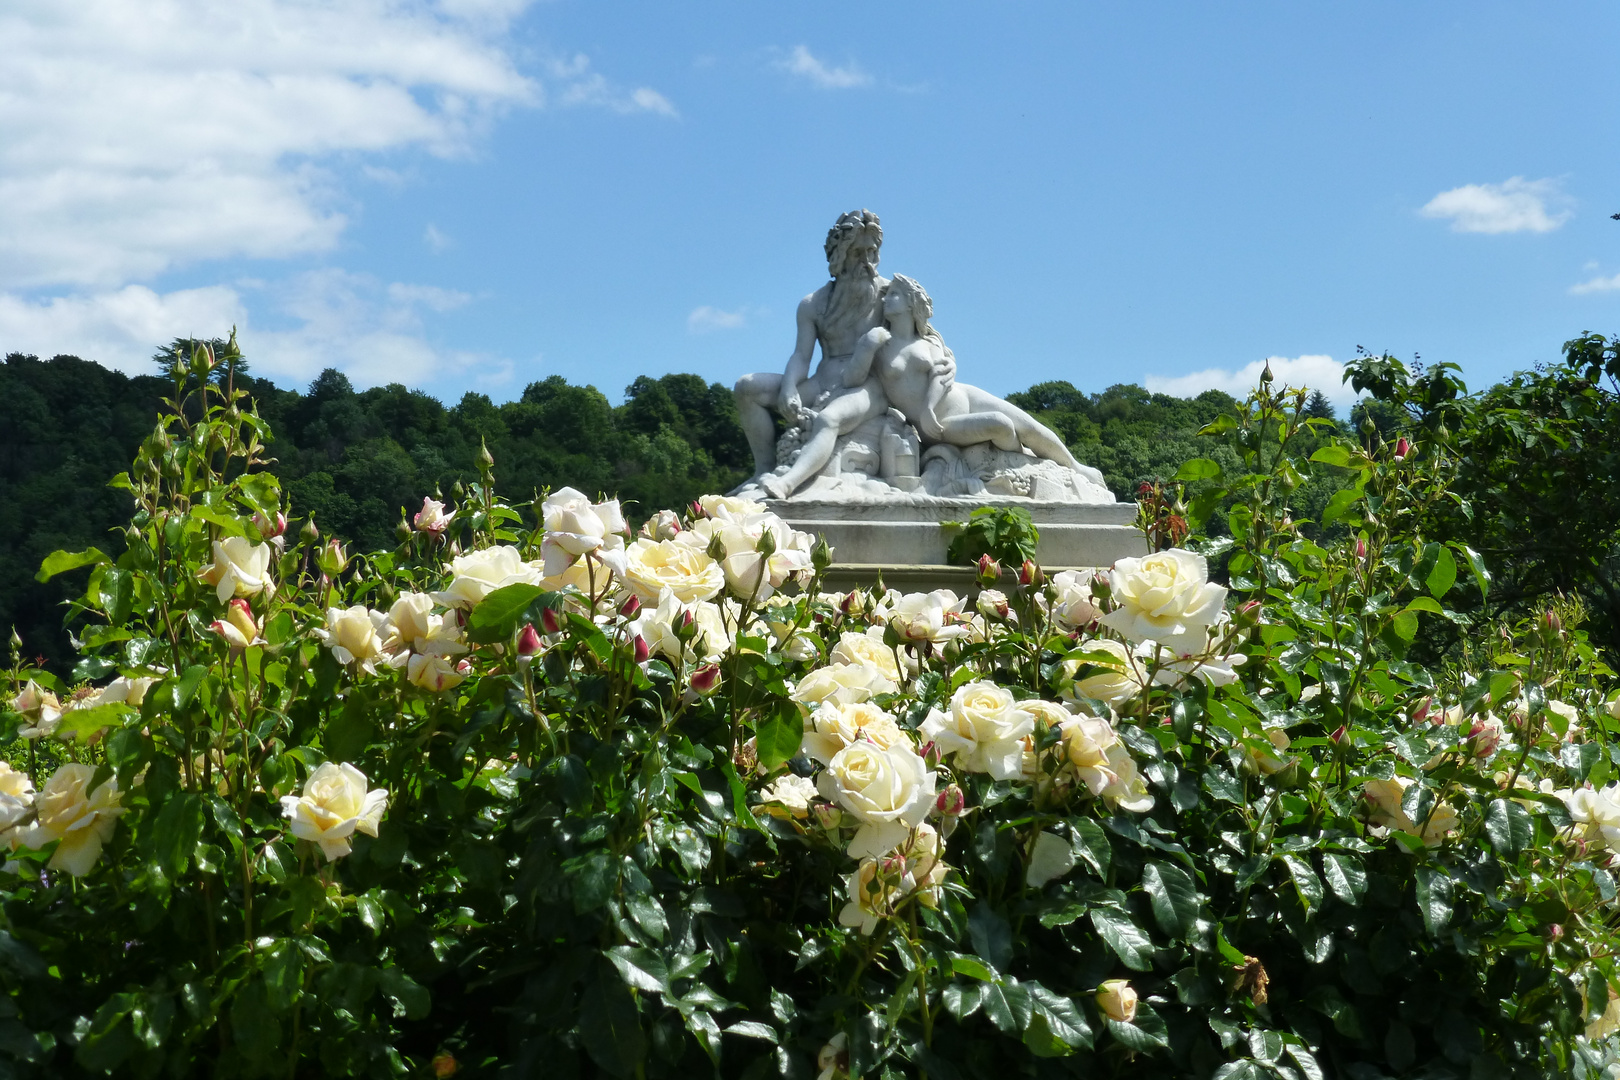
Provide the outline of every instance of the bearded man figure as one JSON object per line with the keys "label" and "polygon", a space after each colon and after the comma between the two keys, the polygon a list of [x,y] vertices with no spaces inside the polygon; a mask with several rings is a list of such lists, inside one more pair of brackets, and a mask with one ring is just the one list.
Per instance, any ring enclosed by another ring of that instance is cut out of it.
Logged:
{"label": "bearded man figure", "polygon": [[[876,271],[883,234],[877,215],[863,209],[842,214],[827,235],[824,247],[831,280],[801,301],[797,310],[797,340],[783,374],[759,373],[744,376],[734,386],[740,419],[755,460],[755,482],[774,498],[785,498],[824,467],[831,458],[838,438],[886,411],[889,405],[876,378],[846,388],[845,371],[862,336],[883,323],[882,301],[889,282]],[[808,431],[808,436],[792,468],[782,475],[775,475],[777,435],[772,410]],[[815,346],[819,341],[822,358],[813,376],[808,377]],[[954,377],[954,365],[943,376]]]}

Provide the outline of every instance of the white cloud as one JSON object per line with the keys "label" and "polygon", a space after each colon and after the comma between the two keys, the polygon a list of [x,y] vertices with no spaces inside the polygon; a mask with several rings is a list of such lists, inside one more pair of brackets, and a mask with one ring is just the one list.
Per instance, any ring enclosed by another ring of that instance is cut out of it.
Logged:
{"label": "white cloud", "polygon": [[679,116],[676,109],[662,94],[648,87],[638,87],[627,90],[611,82],[599,73],[590,70],[590,61],[584,54],[576,54],[571,60],[553,61],[547,67],[552,78],[562,84],[556,96],[557,103],[564,106],[594,106],[620,113],[650,112],[672,118]]}
{"label": "white cloud", "polygon": [[1579,295],[1620,291],[1620,273],[1610,277],[1598,276],[1573,286],[1569,290],[1570,294]]}
{"label": "white cloud", "polygon": [[1527,181],[1520,177],[1513,177],[1500,184],[1469,184],[1440,193],[1428,202],[1420,211],[1426,218],[1450,219],[1452,231],[1494,234],[1520,232],[1544,233],[1557,229],[1573,215],[1567,208],[1568,199],[1554,179]]}
{"label": "white cloud", "polygon": [[1179,376],[1145,376],[1144,387],[1151,392],[1190,398],[1210,389],[1221,390],[1241,400],[1257,387],[1264,368],[1269,363],[1276,383],[1319,390],[1341,411],[1352,405],[1357,396],[1348,384],[1343,382],[1344,366],[1326,355],[1306,354],[1297,358],[1275,357],[1250,363],[1239,369],[1211,368]]}
{"label": "white cloud", "polygon": [[871,83],[871,77],[852,61],[841,67],[830,66],[816,57],[803,44],[793,47],[788,56],[777,62],[777,68],[806,79],[822,89],[846,89],[864,86]]}
{"label": "white cloud", "polygon": [[423,238],[425,244],[435,253],[441,253],[453,244],[452,239],[430,222],[425,228]]}
{"label": "white cloud", "polygon": [[[0,294],[0,337],[5,349],[45,356],[68,353],[131,373],[151,373],[149,359],[156,347],[175,338],[225,336],[234,325],[253,373],[287,385],[302,386],[327,366],[341,369],[360,387],[399,382],[414,386],[476,383],[496,389],[509,383],[514,365],[503,359],[436,347],[427,337],[422,316],[424,311],[441,313],[468,303],[472,297],[458,291],[417,284],[382,284],[367,276],[338,270],[308,272],[275,284],[247,281],[160,294],[139,284],[100,294],[29,301]],[[258,300],[279,318],[260,321],[249,312],[248,298]]]}
{"label": "white cloud", "polygon": [[705,305],[693,310],[689,315],[687,321],[689,333],[699,334],[720,330],[737,329],[743,327],[747,320],[745,310],[730,312]]}

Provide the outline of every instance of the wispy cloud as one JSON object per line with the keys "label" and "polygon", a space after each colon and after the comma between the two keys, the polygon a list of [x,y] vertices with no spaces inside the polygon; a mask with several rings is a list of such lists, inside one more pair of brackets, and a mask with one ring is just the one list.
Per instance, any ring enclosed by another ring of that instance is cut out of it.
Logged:
{"label": "wispy cloud", "polygon": [[1572,286],[1569,290],[1570,294],[1579,295],[1620,291],[1620,274],[1608,277],[1599,276]]}
{"label": "wispy cloud", "polygon": [[704,305],[693,310],[689,315],[687,321],[689,333],[699,334],[722,330],[738,329],[747,324],[747,310],[727,311]]}
{"label": "wispy cloud", "polygon": [[434,253],[441,253],[452,245],[452,239],[430,222],[424,230],[423,241]]}
{"label": "wispy cloud", "polygon": [[1277,382],[1289,386],[1319,390],[1338,408],[1348,408],[1358,396],[1343,380],[1344,366],[1327,355],[1305,354],[1296,358],[1276,357],[1254,362],[1237,369],[1211,368],[1179,376],[1145,376],[1144,385],[1149,391],[1179,397],[1195,397],[1206,390],[1217,389],[1241,399],[1258,385],[1260,377],[1268,363]]}
{"label": "wispy cloud", "polygon": [[869,85],[873,79],[852,60],[841,67],[829,65],[813,55],[805,45],[799,45],[794,47],[788,55],[777,62],[778,68],[796,76],[804,78],[821,89],[849,89]]}
{"label": "wispy cloud", "polygon": [[588,56],[577,54],[568,60],[554,61],[549,65],[550,76],[560,84],[556,99],[559,104],[565,106],[588,106],[604,108],[623,114],[648,112],[672,118],[678,118],[677,110],[660,92],[648,87],[624,88],[612,82],[599,73],[591,70]]}
{"label": "wispy cloud", "polygon": [[1419,211],[1427,218],[1450,220],[1452,231],[1494,234],[1525,232],[1545,233],[1557,229],[1573,215],[1567,207],[1569,201],[1554,178],[1528,181],[1521,177],[1513,177],[1499,184],[1470,184],[1439,193]]}

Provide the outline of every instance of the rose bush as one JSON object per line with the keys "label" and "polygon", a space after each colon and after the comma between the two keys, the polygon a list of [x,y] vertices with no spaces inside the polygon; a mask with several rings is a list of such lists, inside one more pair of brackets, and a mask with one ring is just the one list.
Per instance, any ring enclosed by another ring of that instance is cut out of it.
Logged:
{"label": "rose bush", "polygon": [[[518,509],[496,499],[487,456],[478,482],[402,522],[398,548],[352,556],[297,515],[261,462],[263,423],[202,351],[175,369],[173,410],[118,485],[137,505],[120,554],[56,552],[40,573],[88,575],[71,617],[83,655],[68,680],[11,657],[0,812],[9,858],[0,879],[0,1064],[15,1075],[820,1077],[1319,1077],[1600,1075],[1615,1059],[1617,806],[1613,674],[1583,639],[1574,606],[1523,624],[1470,624],[1460,651],[1416,664],[1425,622],[1468,623],[1445,603],[1455,589],[1488,594],[1488,571],[1466,545],[1427,542],[1411,523],[1446,492],[1452,463],[1432,452],[1332,444],[1299,461],[1305,397],[1267,386],[1214,428],[1247,470],[1230,478],[1210,458],[1187,463],[1182,478],[1232,501],[1229,539],[1195,539],[1091,574],[978,566],[987,595],[822,590],[831,552],[753,503],[719,496],[653,515],[635,537],[616,502],[565,490]],[[1312,540],[1291,516],[1287,494],[1316,469],[1341,469],[1350,481]]]}

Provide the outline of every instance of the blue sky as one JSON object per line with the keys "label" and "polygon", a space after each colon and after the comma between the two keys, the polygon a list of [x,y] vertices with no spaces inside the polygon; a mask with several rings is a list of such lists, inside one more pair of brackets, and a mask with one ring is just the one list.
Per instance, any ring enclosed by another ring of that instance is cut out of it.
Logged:
{"label": "blue sky", "polygon": [[597,385],[615,400],[636,375],[690,370],[727,383],[749,370],[779,370],[791,346],[793,305],[825,278],[821,239],[838,212],[866,206],[884,220],[883,269],[921,280],[965,379],[1002,393],[1054,378],[1094,391],[1124,381],[1190,394],[1211,385],[1239,391],[1266,357],[1295,379],[1328,384],[1357,346],[1461,364],[1475,387],[1557,355],[1560,343],[1585,329],[1620,333],[1620,198],[1615,157],[1617,8],[1597,4],[1231,5],[610,3],[450,0],[322,6],[286,0],[18,3],[0,15],[16,63],[0,71],[0,350],[78,354],[132,371],[164,339],[239,327],[257,371],[295,387],[335,365],[364,385],[401,381],[453,402],[470,388],[504,400],[551,373]]}

